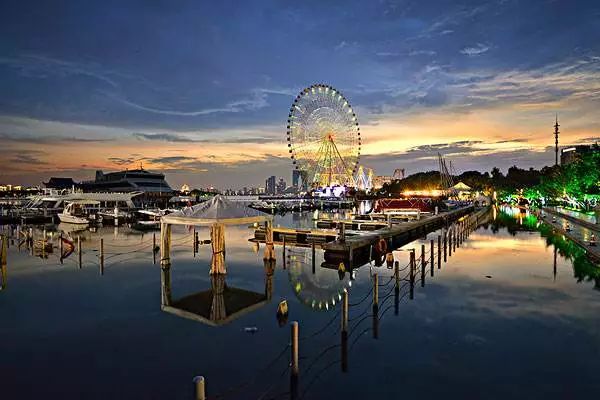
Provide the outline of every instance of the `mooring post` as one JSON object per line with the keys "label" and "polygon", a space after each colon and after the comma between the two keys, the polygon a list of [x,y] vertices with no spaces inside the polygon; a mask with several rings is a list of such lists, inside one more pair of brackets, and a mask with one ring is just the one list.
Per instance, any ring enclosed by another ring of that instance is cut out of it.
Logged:
{"label": "mooring post", "polygon": [[62,237],[63,239],[62,233],[62,231],[59,236],[59,247],[61,259],[62,259],[63,249],[63,242]]}
{"label": "mooring post", "polygon": [[457,242],[457,233],[456,226],[454,226],[453,231],[453,242],[452,240],[453,248],[453,252],[456,252]]}
{"label": "mooring post", "polygon": [[298,378],[299,372],[299,364],[298,360],[299,360],[298,354],[299,350],[299,327],[297,321],[293,321],[291,324],[291,374],[292,378]]}
{"label": "mooring post", "polygon": [[100,248],[99,252],[100,252],[99,256],[100,266],[100,274],[103,275],[104,269],[104,239],[102,238],[100,238]]}
{"label": "mooring post", "polygon": [[153,260],[153,264],[156,264],[156,233],[153,233],[153,241],[152,248]]}
{"label": "mooring post", "polygon": [[441,235],[438,235],[437,252],[437,261],[438,269],[441,269]]}
{"label": "mooring post", "polygon": [[378,274],[374,272],[373,279],[373,311],[375,314],[378,310],[379,291],[378,286],[379,288],[378,281]]}
{"label": "mooring post", "polygon": [[285,234],[282,234],[282,247],[283,263],[285,269],[286,259],[286,238]]}
{"label": "mooring post", "polygon": [[82,247],[81,236],[78,236],[77,243],[78,261],[78,265],[80,270],[82,267]]}
{"label": "mooring post", "polygon": [[195,258],[196,252],[196,231],[194,226],[193,231],[193,255]]}
{"label": "mooring post", "polygon": [[206,396],[205,379],[203,376],[197,376],[193,378],[193,381],[195,389],[195,400],[206,400]]}
{"label": "mooring post", "polygon": [[443,252],[444,262],[447,262],[447,248],[448,236],[448,232],[446,229],[443,233]]}
{"label": "mooring post", "polygon": [[343,292],[342,303],[342,314],[341,327],[341,331],[347,333],[348,331],[348,326],[349,304],[349,297],[348,293],[346,289],[345,288]]}
{"label": "mooring post", "polygon": [[448,232],[448,257],[451,257],[452,255],[453,237],[452,236],[453,231],[452,227],[451,227]]}
{"label": "mooring post", "polygon": [[345,223],[342,221],[338,221],[339,225],[339,241],[343,243],[344,241],[345,243]]}
{"label": "mooring post", "polygon": [[8,239],[6,235],[2,235],[1,240],[2,241],[0,249],[0,289],[5,290],[7,283],[7,256],[8,242],[7,244]]}
{"label": "mooring post", "polygon": [[313,238],[312,245],[312,273],[315,274],[316,272],[316,253],[315,242]]}
{"label": "mooring post", "polygon": [[414,249],[411,249],[410,252],[410,293],[409,297],[411,300],[414,299],[414,290],[415,270],[415,253]]}
{"label": "mooring post", "polygon": [[394,270],[395,286],[395,290],[399,292],[400,280],[399,261],[395,261],[394,264]]}
{"label": "mooring post", "polygon": [[425,285],[425,269],[426,265],[425,256],[425,246],[423,243],[421,246],[421,287],[424,287]]}
{"label": "mooring post", "polygon": [[430,272],[432,278],[434,275],[434,241],[432,238],[430,241],[430,250],[431,254],[430,263]]}

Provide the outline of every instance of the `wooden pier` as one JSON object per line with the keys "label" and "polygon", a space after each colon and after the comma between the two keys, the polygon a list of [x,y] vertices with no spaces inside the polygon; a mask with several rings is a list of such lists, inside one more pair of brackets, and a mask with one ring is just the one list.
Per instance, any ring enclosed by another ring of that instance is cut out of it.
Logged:
{"label": "wooden pier", "polygon": [[[342,262],[351,268],[356,265],[361,265],[372,260],[383,263],[382,259],[385,255],[385,251],[377,250],[377,244],[384,240],[386,250],[396,249],[408,243],[442,227],[447,227],[454,222],[475,211],[474,206],[468,206],[423,218],[417,221],[406,222],[370,232],[365,232],[358,235],[339,237],[335,240],[321,245],[325,252],[324,256],[326,264],[338,265]],[[474,214],[478,216],[479,212]]]}

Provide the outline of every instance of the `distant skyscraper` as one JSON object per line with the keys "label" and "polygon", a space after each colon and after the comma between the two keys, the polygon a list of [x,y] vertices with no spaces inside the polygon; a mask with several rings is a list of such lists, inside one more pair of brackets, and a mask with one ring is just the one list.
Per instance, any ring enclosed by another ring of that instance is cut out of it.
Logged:
{"label": "distant skyscraper", "polygon": [[555,165],[558,165],[558,153],[559,151],[558,146],[559,128],[558,119],[556,114],[556,121],[554,126],[555,146]]}
{"label": "distant skyscraper", "polygon": [[270,194],[272,195],[276,193],[276,178],[275,176],[271,176],[266,180],[265,187],[265,194]]}
{"label": "distant skyscraper", "polygon": [[285,192],[287,185],[286,180],[285,182],[284,178],[280,178],[278,184],[277,182],[276,192],[277,194],[281,194]]}

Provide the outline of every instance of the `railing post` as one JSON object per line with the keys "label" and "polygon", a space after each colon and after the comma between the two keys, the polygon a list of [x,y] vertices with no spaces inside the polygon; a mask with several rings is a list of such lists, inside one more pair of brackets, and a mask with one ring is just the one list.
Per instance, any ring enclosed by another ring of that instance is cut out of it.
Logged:
{"label": "railing post", "polygon": [[395,261],[394,264],[394,270],[395,286],[395,290],[398,291],[399,291],[400,283],[400,276],[399,265],[399,261]]}
{"label": "railing post", "polygon": [[156,235],[157,234],[153,233],[153,243],[152,248],[153,260],[153,264],[156,264]]}
{"label": "railing post", "polygon": [[410,293],[409,298],[412,300],[414,297],[414,290],[415,270],[415,264],[416,262],[415,257],[415,253],[414,249],[411,249],[410,254]]}
{"label": "railing post", "polygon": [[430,272],[432,278],[434,275],[434,241],[432,238],[430,241],[430,250],[431,254],[430,261]]}
{"label": "railing post", "polygon": [[313,238],[312,245],[312,271],[314,275],[316,272],[316,255],[315,242]]}
{"label": "railing post", "polygon": [[452,238],[453,228],[451,227],[448,232],[448,257],[451,257],[452,255],[453,237]]}
{"label": "railing post", "polygon": [[379,291],[378,286],[379,288],[378,281],[378,274],[374,272],[373,279],[373,311],[375,314],[378,310]]}
{"label": "railing post", "polygon": [[102,238],[100,238],[100,260],[99,258],[100,264],[99,262],[100,268],[100,274],[103,275],[104,271],[104,239]]}
{"label": "railing post", "polygon": [[77,242],[78,260],[78,264],[80,270],[82,267],[82,247],[81,236],[78,236]]}
{"label": "railing post", "polygon": [[197,376],[193,378],[193,382],[195,387],[195,400],[206,400],[206,396],[205,379],[203,376]]}
{"label": "railing post", "polygon": [[443,250],[444,262],[447,262],[447,253],[448,235],[448,231],[446,230],[442,233],[444,234],[443,239]]}
{"label": "railing post", "polygon": [[438,235],[437,254],[437,263],[438,269],[441,269],[441,235]]}
{"label": "railing post", "polygon": [[348,331],[348,326],[349,304],[349,298],[347,290],[344,290],[343,294],[342,303],[342,314],[341,327],[341,331],[347,333]]}
{"label": "railing post", "polygon": [[299,371],[299,355],[298,357],[299,349],[299,327],[297,321],[293,321],[291,324],[291,377],[296,380],[298,379]]}
{"label": "railing post", "polygon": [[421,246],[421,287],[424,287],[425,285],[425,269],[426,265],[425,256],[425,246],[423,243]]}

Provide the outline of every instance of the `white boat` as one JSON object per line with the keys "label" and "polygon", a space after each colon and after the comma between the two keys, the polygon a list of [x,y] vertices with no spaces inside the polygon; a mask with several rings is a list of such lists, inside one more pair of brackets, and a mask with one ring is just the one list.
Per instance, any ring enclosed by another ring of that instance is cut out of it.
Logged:
{"label": "white boat", "polygon": [[82,225],[89,225],[89,209],[85,206],[99,206],[99,201],[83,200],[78,200],[76,201],[68,202],[62,212],[58,214],[58,217],[61,222],[66,223]]}

